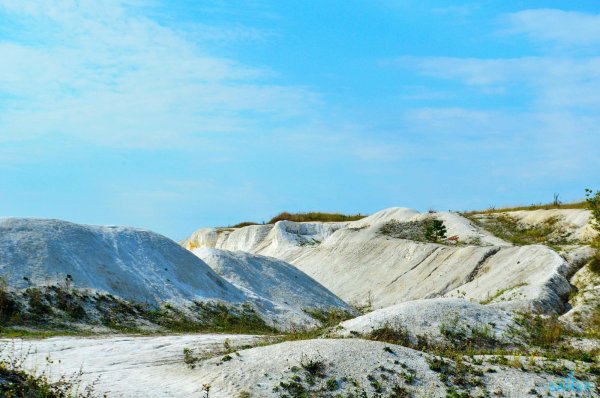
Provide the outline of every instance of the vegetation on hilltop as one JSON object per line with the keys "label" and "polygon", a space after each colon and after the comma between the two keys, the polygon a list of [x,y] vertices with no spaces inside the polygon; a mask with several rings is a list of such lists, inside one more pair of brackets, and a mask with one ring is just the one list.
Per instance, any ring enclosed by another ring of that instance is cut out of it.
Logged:
{"label": "vegetation on hilltop", "polygon": [[495,236],[512,243],[518,245],[545,244],[551,246],[556,246],[568,244],[572,242],[571,233],[561,226],[559,217],[551,217],[540,223],[534,225],[522,224],[517,218],[507,214],[486,214],[473,213],[464,215],[476,225],[487,230]]}
{"label": "vegetation on hilltop", "polygon": [[292,213],[284,211],[278,214],[265,223],[266,222],[259,223],[251,221],[246,221],[238,223],[227,228],[240,228],[253,225],[274,224],[279,221],[308,222],[343,222],[360,220],[366,217],[366,215],[359,214],[349,215],[338,213],[316,212],[306,212]]}
{"label": "vegetation on hilltop", "polygon": [[241,222],[230,227],[233,228],[240,228],[253,225],[260,225],[260,224],[255,222],[249,221],[243,221],[245,222]]}
{"label": "vegetation on hilltop", "polygon": [[445,242],[447,229],[442,220],[440,220],[433,218],[427,218],[429,219],[415,221],[401,222],[397,220],[391,220],[382,225],[379,231],[380,234],[400,239],[405,239],[422,242],[426,242],[441,243]]}
{"label": "vegetation on hilltop", "polygon": [[282,212],[271,219],[268,223],[271,224],[284,220],[298,222],[318,221],[323,222],[334,222],[357,221],[367,216],[359,214],[351,215],[347,215],[339,213],[313,212],[297,213]]}
{"label": "vegetation on hilltop", "polygon": [[463,213],[467,215],[478,214],[485,214],[502,213],[506,212],[527,210],[528,211],[539,210],[562,209],[586,209],[587,205],[586,201],[578,201],[570,203],[555,202],[543,204],[541,203],[521,206],[505,207],[497,208],[493,206],[487,209],[483,210],[471,210]]}

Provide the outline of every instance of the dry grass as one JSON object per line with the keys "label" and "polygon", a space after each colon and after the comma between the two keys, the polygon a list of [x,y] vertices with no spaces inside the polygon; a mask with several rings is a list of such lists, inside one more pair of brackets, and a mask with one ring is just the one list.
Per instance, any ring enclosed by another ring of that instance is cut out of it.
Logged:
{"label": "dry grass", "polygon": [[352,215],[347,215],[339,213],[312,212],[300,213],[296,213],[282,212],[271,219],[267,224],[272,224],[284,220],[298,222],[308,222],[312,221],[327,222],[334,222],[357,221],[367,216],[365,215],[358,214]]}
{"label": "dry grass", "polygon": [[240,228],[253,225],[260,225],[259,223],[248,221],[244,221],[246,222],[241,222],[230,227],[233,228]]}
{"label": "dry grass", "polygon": [[572,243],[571,233],[559,224],[561,220],[558,216],[549,218],[544,221],[534,225],[523,224],[518,219],[507,214],[500,213],[483,215],[477,214],[465,214],[473,223],[485,229],[493,234],[493,235],[517,245],[543,244],[552,245],[562,245]]}
{"label": "dry grass", "polygon": [[567,203],[556,205],[552,203],[542,204],[535,204],[522,206],[506,207],[498,208],[492,207],[485,210],[476,210],[466,211],[465,214],[490,214],[508,212],[513,211],[530,210],[528,211],[537,210],[564,209],[587,209],[588,207],[586,201],[579,201],[577,202]]}
{"label": "dry grass", "polygon": [[[279,221],[284,221],[282,220],[297,222],[342,222],[359,220],[366,217],[366,215],[359,214],[349,215],[338,213],[314,212],[297,213],[281,212],[268,221],[266,224],[274,224]],[[249,221],[244,221],[228,227],[226,228],[240,228],[255,225],[264,225],[266,222],[260,223]]]}

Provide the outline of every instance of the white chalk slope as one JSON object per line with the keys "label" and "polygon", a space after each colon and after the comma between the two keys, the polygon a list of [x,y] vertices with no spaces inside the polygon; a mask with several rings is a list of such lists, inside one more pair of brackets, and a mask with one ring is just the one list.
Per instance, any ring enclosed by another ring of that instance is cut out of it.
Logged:
{"label": "white chalk slope", "polygon": [[362,316],[342,322],[333,332],[333,336],[350,337],[357,335],[366,335],[378,329],[387,327],[396,330],[405,330],[413,342],[417,342],[417,337],[421,336],[438,343],[445,342],[446,338],[442,333],[442,329],[456,333],[464,333],[466,337],[470,337],[474,331],[484,332],[490,337],[500,342],[507,343],[516,343],[513,331],[519,328],[514,319],[514,314],[492,306],[487,306],[461,299],[443,298],[411,301],[376,310]]}
{"label": "white chalk slope", "polygon": [[[168,238],[152,232],[126,227],[107,227],[80,225],[58,220],[6,218],[0,220],[0,277],[5,278],[10,289],[24,289],[28,287],[61,284],[70,277],[75,288],[108,293],[130,301],[159,305],[165,303],[185,307],[196,301],[216,300],[230,304],[253,303],[266,322],[289,328],[295,324],[312,324],[316,322],[301,309],[330,307],[349,308],[344,303],[320,285],[293,267],[272,263],[259,264],[246,256],[229,256],[224,253],[214,253],[209,257],[217,272],[199,258]],[[268,288],[275,280],[286,289]]]}
{"label": "white chalk slope", "polygon": [[58,220],[6,218],[0,220],[0,273],[7,281],[11,288],[23,289],[28,287],[64,283],[67,275],[71,276],[74,286],[84,289],[100,290],[128,300],[153,304],[168,302],[179,304],[198,299],[217,299],[229,302],[243,302],[245,298],[243,293],[221,277],[199,259],[170,240],[158,234],[138,229],[123,227],[107,227],[80,225]]}
{"label": "white chalk slope", "polygon": [[[476,301],[489,301],[507,308],[529,309],[533,308],[547,312],[559,312],[563,310],[564,298],[571,289],[565,277],[568,265],[564,259],[546,246],[538,245],[515,247],[473,224],[467,219],[455,213],[445,212],[430,214],[404,208],[389,208],[356,222],[334,223],[280,221],[273,225],[258,225],[235,229],[200,229],[182,244],[187,248],[213,247],[229,250],[239,250],[274,257],[293,264],[347,302],[360,305],[370,304],[374,308],[381,308],[407,301],[426,298],[463,296]],[[445,221],[448,236],[456,236],[468,245],[449,246],[394,238],[380,234],[380,226],[393,219],[401,222],[421,220],[432,216]]]}
{"label": "white chalk slope", "polygon": [[304,310],[313,309],[329,310],[333,308],[341,309],[351,312],[353,311],[349,306],[324,287],[295,267],[283,261],[268,257],[238,251],[234,252],[217,249],[203,248],[194,250],[194,254],[208,264],[211,268],[260,304],[263,313],[268,313],[273,320],[287,321],[291,316],[296,323],[302,323],[308,320]]}
{"label": "white chalk slope", "polygon": [[[91,384],[95,384],[95,392],[114,398],[182,398],[203,396],[202,385],[210,384],[210,398],[225,398],[238,397],[243,390],[253,397],[282,397],[281,382],[289,383],[294,376],[303,375],[302,364],[310,360],[323,361],[325,378],[316,380],[315,389],[324,388],[318,396],[348,396],[356,393],[355,382],[370,396],[376,396],[371,380],[377,380],[383,385],[386,397],[395,383],[404,386],[417,397],[447,397],[447,389],[440,378],[442,374],[432,371],[427,361],[430,355],[403,347],[384,343],[357,339],[327,339],[296,341],[239,351],[239,355],[231,354],[231,360],[222,362],[223,353],[212,359],[200,362],[194,370],[185,366],[182,351],[186,347],[198,355],[221,349],[226,338],[233,347],[255,341],[251,336],[229,335],[179,335],[146,337],[122,336],[103,338],[83,338],[61,337],[35,341],[0,341],[1,355],[19,358],[28,357],[24,364],[26,369],[38,373],[46,370],[51,380],[58,381],[61,375],[74,375],[82,369],[81,388]],[[494,392],[500,390],[507,397],[538,396],[538,392],[547,394],[549,383],[559,383],[565,379],[554,375],[524,372],[519,369],[485,363],[477,368],[482,371],[486,391]],[[331,379],[337,380],[336,391],[327,391],[325,381]],[[483,387],[474,387],[469,391],[475,396],[483,395]],[[413,383],[407,384],[402,374],[414,374]],[[280,388],[279,392],[273,391],[276,386]]]}

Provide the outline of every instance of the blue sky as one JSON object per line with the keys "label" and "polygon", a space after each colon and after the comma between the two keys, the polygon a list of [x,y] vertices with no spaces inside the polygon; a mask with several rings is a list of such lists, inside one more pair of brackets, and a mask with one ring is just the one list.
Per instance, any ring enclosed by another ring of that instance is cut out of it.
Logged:
{"label": "blue sky", "polygon": [[0,0],[0,213],[5,216],[33,216],[59,218],[82,223],[131,225],[151,229],[178,240],[201,226],[228,225],[247,220],[264,221],[280,211],[332,211],[369,213],[391,206],[461,210],[550,201],[556,191],[565,200],[581,199],[585,187],[600,188],[600,5],[595,1],[455,1],[327,0],[312,2],[293,0],[180,1],[138,0],[24,1]]}

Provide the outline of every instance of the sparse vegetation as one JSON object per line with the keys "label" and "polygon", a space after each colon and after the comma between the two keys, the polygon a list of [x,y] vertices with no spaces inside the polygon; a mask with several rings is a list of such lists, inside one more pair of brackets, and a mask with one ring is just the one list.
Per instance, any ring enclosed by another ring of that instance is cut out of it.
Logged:
{"label": "sparse vegetation", "polygon": [[192,350],[188,348],[184,348],[183,351],[184,358],[184,362],[188,368],[193,369],[197,366],[196,365],[200,360],[200,358],[194,355]]}
{"label": "sparse vegetation", "polygon": [[9,355],[4,357],[0,354],[0,389],[0,396],[10,398],[92,398],[100,396],[94,390],[94,383],[90,384],[84,388],[80,388],[83,370],[70,376],[62,376],[58,380],[53,382],[46,373],[34,375],[25,371],[23,365],[29,353],[26,353],[18,357],[14,357],[9,351]]}
{"label": "sparse vegetation", "polygon": [[488,209],[482,210],[473,210],[467,211],[463,214],[471,215],[472,214],[487,214],[502,213],[514,211],[518,211],[525,210],[529,211],[538,210],[563,209],[585,209],[587,206],[585,201],[581,201],[569,203],[561,203],[563,202],[556,203],[554,201],[544,204],[541,203],[521,206],[517,206],[496,208],[491,205]]}
{"label": "sparse vegetation", "polygon": [[[459,394],[463,393],[472,388],[483,385],[482,377],[484,372],[464,362],[461,355],[457,355],[451,361],[442,357],[435,357],[428,359],[428,363],[431,370],[439,374],[440,379],[448,388],[450,393]],[[461,395],[450,395],[453,396],[463,396]]]}
{"label": "sparse vegetation", "polygon": [[[279,221],[308,222],[342,222],[359,220],[366,217],[366,215],[359,214],[349,215],[338,213],[316,212],[303,212],[299,213],[281,212],[269,220],[266,224],[274,224]],[[255,225],[265,225],[264,221],[261,223],[250,221],[244,221],[223,229],[240,228]]]}
{"label": "sparse vegetation", "polygon": [[571,243],[570,233],[559,225],[560,219],[557,217],[552,217],[539,224],[533,225],[520,223],[518,219],[507,214],[492,214],[465,214],[473,223],[487,230],[497,237],[510,242],[516,245],[545,244],[552,246],[563,245]]}
{"label": "sparse vegetation", "polygon": [[385,325],[382,327],[374,330],[369,333],[366,337],[371,340],[386,342],[390,343],[404,346],[409,347],[413,347],[410,337],[410,335],[406,329],[400,326],[391,327],[390,325]]}
{"label": "sparse vegetation", "polygon": [[404,239],[423,242],[443,243],[446,238],[446,234],[447,230],[442,220],[439,220],[432,217],[424,220],[401,222],[396,220],[392,220],[382,225],[379,231],[380,234],[399,239]]}
{"label": "sparse vegetation", "polygon": [[165,304],[159,307],[143,303],[132,303],[113,296],[109,294],[89,293],[70,288],[67,284],[42,287],[32,287],[20,292],[10,293],[4,288],[0,287],[0,316],[3,321],[0,327],[0,336],[41,336],[63,334],[86,334],[85,330],[80,330],[78,324],[103,326],[112,331],[135,333],[148,333],[154,331],[187,332],[215,332],[272,334],[276,331],[264,322],[251,305],[229,306],[220,303],[202,302],[195,302],[187,311]]}
{"label": "sparse vegetation", "polygon": [[357,221],[367,216],[359,214],[351,215],[347,215],[339,213],[311,212],[301,213],[296,213],[282,212],[271,219],[267,224],[273,224],[279,221],[288,220],[286,221],[303,222],[317,221],[322,222],[334,222]]}
{"label": "sparse vegetation", "polygon": [[260,225],[259,223],[248,221],[244,221],[246,222],[241,222],[230,227],[233,228],[240,228],[253,225]]}
{"label": "sparse vegetation", "polygon": [[353,317],[353,315],[346,311],[332,307],[333,308],[325,309],[314,308],[312,309],[304,309],[303,311],[309,315],[313,318],[321,322],[322,327],[331,327],[336,325],[344,321]]}
{"label": "sparse vegetation", "polygon": [[520,283],[513,286],[506,288],[502,289],[498,289],[494,294],[481,301],[481,304],[488,304],[493,302],[497,299],[504,295],[506,293],[527,285],[527,283]]}
{"label": "sparse vegetation", "polygon": [[474,349],[480,349],[502,347],[503,345],[496,337],[493,330],[492,325],[479,323],[464,325],[459,325],[459,316],[457,315],[440,326],[440,332],[446,339],[450,345],[454,350],[468,351]]}

